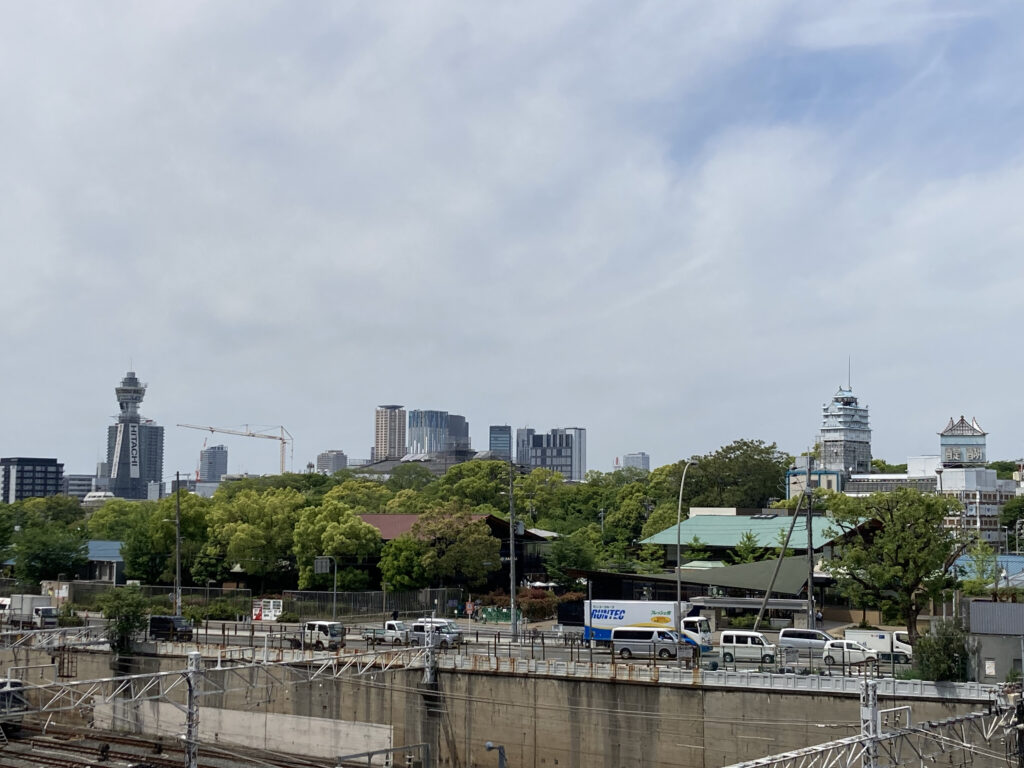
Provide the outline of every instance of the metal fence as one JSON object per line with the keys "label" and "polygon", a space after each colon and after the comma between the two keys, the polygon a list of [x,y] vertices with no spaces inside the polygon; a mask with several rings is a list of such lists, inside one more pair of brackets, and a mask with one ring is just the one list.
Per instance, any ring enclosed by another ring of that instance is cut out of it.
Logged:
{"label": "metal fence", "polygon": [[0,578],[0,596],[8,597],[14,594],[40,594],[40,585],[37,583],[24,583],[12,578]]}
{"label": "metal fence", "polygon": [[335,614],[334,607],[336,602],[338,617],[354,617],[382,618],[397,611],[400,616],[415,614],[420,615],[434,611],[440,616],[456,616],[462,614],[461,589],[427,589],[405,592],[364,591],[360,592],[287,591],[283,592],[283,610],[300,618],[330,618]]}

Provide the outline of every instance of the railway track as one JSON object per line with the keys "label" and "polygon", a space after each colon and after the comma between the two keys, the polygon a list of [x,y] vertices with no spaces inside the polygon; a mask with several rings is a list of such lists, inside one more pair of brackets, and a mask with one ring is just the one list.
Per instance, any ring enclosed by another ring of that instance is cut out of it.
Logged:
{"label": "railway track", "polygon": [[[50,725],[43,734],[42,728],[26,722],[19,733],[9,735],[9,745],[0,749],[0,768],[40,768],[44,766],[56,768],[129,768],[180,768],[184,761],[184,749],[171,737],[140,737],[91,729]],[[250,768],[255,765],[270,768],[333,768],[337,764],[332,760],[290,756],[222,744],[199,745],[199,768]]]}

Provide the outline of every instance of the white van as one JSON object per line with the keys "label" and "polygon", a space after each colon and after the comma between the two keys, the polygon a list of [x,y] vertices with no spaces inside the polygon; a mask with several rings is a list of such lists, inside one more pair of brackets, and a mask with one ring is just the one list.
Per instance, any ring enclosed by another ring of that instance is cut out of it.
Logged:
{"label": "white van", "polygon": [[724,630],[721,634],[719,646],[723,662],[730,663],[737,661],[751,661],[769,664],[775,662],[776,652],[776,646],[768,642],[767,638],[760,632],[735,630]]}
{"label": "white van", "polygon": [[664,629],[649,627],[616,627],[611,630],[611,644],[613,653],[617,654],[623,659],[629,659],[635,656],[643,656],[647,657],[656,656],[663,659],[673,658],[677,656],[680,643],[680,639],[675,632]]}

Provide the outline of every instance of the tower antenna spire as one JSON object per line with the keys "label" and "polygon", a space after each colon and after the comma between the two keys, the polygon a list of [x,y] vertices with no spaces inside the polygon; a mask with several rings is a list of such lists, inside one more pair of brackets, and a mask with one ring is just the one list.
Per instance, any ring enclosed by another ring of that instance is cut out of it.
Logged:
{"label": "tower antenna spire", "polygon": [[852,356],[848,356],[848,390],[852,390]]}

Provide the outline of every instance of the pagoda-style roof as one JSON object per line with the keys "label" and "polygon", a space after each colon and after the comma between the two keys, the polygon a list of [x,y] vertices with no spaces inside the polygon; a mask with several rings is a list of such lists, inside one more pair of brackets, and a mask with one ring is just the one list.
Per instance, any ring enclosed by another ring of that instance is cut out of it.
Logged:
{"label": "pagoda-style roof", "polygon": [[941,436],[984,436],[987,434],[980,426],[974,417],[969,424],[962,414],[958,422],[954,422],[952,416],[943,431],[938,434]]}

